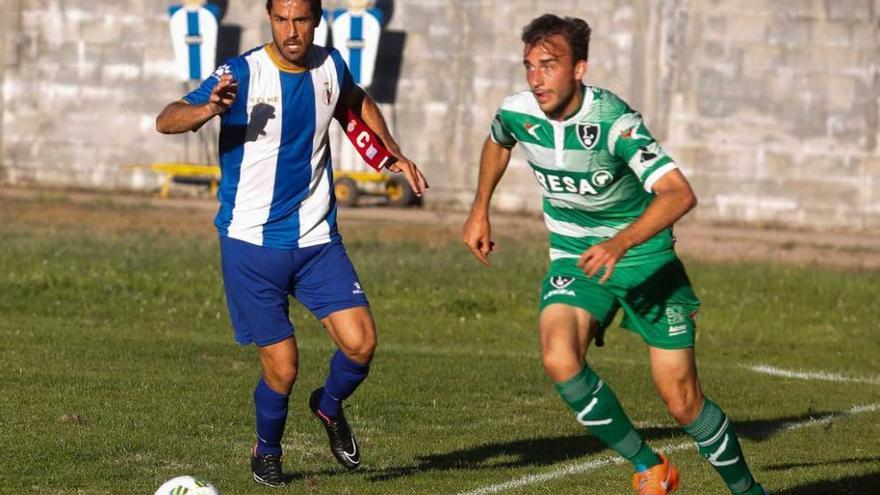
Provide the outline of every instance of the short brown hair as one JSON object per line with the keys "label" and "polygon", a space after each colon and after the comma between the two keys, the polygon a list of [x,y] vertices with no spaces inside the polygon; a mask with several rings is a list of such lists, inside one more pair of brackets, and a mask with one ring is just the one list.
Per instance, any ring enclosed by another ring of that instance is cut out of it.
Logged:
{"label": "short brown hair", "polygon": [[562,35],[569,45],[572,51],[574,61],[588,60],[591,29],[587,22],[581,19],[569,17],[561,18],[552,14],[545,14],[529,22],[523,29],[521,40],[527,45],[534,45],[541,42],[554,35]]}
{"label": "short brown hair", "polygon": [[[322,0],[309,0],[310,8],[314,18],[316,21],[322,17]],[[266,0],[266,8],[267,12],[271,12],[272,4],[274,0]]]}

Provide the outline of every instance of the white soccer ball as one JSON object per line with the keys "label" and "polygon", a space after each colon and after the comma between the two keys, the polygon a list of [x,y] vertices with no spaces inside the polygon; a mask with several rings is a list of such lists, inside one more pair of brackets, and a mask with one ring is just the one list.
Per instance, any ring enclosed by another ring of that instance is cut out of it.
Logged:
{"label": "white soccer ball", "polygon": [[156,491],[154,495],[220,495],[220,491],[208,482],[196,477],[190,476],[180,476],[164,482]]}

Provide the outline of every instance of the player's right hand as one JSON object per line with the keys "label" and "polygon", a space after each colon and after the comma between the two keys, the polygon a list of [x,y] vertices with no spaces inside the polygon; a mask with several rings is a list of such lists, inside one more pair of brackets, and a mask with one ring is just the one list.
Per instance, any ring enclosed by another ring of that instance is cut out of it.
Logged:
{"label": "player's right hand", "polygon": [[231,74],[224,74],[219,80],[212,90],[209,99],[208,105],[214,114],[218,115],[224,112],[231,106],[235,99],[237,93],[238,85]]}
{"label": "player's right hand", "polygon": [[495,244],[491,239],[491,227],[487,216],[475,215],[472,213],[466,222],[463,231],[463,242],[477,259],[482,263],[488,266],[490,265],[488,257],[491,252],[495,250]]}

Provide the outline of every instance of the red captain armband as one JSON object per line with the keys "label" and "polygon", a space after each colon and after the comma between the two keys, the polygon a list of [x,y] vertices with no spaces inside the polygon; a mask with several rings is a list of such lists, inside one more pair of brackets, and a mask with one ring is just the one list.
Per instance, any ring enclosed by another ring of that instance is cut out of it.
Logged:
{"label": "red captain armband", "polygon": [[346,116],[346,123],[344,127],[344,132],[355,148],[368,165],[377,171],[380,171],[396,162],[397,158],[391,155],[371,129],[364,123],[362,119],[349,109]]}

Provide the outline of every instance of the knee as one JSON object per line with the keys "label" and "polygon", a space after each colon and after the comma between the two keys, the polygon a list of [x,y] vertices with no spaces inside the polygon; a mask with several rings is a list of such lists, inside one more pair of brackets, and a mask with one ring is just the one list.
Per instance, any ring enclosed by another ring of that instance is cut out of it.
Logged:
{"label": "knee", "polygon": [[542,352],[542,363],[548,377],[555,382],[561,382],[569,379],[579,372],[584,365],[575,356],[569,353],[555,352],[546,350]]}
{"label": "knee", "polygon": [[686,425],[692,423],[698,416],[702,407],[703,399],[700,394],[688,394],[682,393],[665,399],[664,401],[669,413],[676,422],[681,425]]}
{"label": "knee", "polygon": [[285,394],[289,394],[298,376],[298,370],[296,364],[290,363],[289,364],[280,366],[273,366],[272,368],[264,370],[264,378],[268,385],[274,390]]}
{"label": "knee", "polygon": [[340,350],[351,360],[360,364],[369,364],[373,357],[377,344],[376,336],[374,331],[362,331],[357,337],[347,339],[346,343],[341,343]]}

